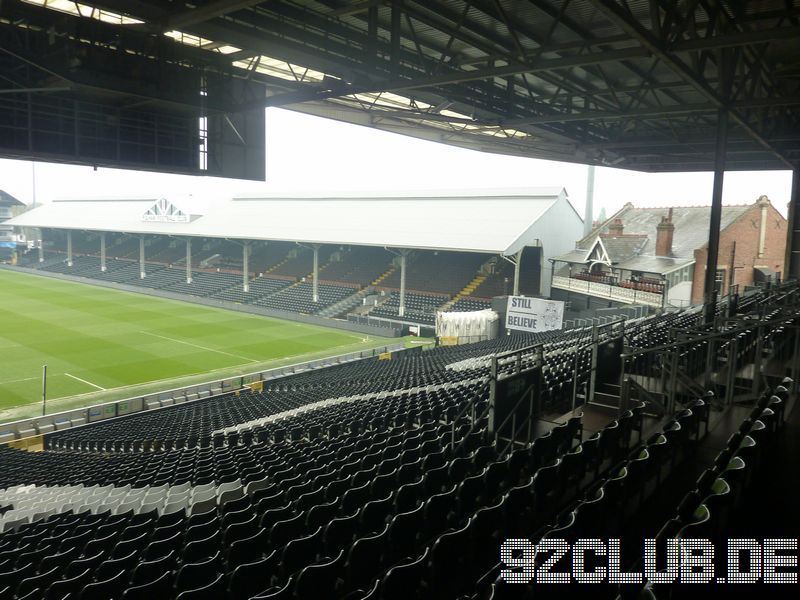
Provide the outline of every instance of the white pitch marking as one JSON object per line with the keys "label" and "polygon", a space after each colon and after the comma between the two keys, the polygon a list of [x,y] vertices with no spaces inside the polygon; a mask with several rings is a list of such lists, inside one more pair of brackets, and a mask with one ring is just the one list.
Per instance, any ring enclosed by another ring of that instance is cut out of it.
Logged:
{"label": "white pitch marking", "polygon": [[4,385],[14,383],[40,379],[42,377],[38,376],[36,377],[31,377],[0,382],[0,385]]}
{"label": "white pitch marking", "polygon": [[73,375],[66,372],[64,372],[64,375],[98,389],[104,391],[107,389],[86,380]]}
{"label": "white pitch marking", "polygon": [[245,360],[254,363],[259,361],[251,358],[212,348],[170,337],[145,331],[140,331],[140,333],[174,342],[183,344],[208,351],[218,353]]}

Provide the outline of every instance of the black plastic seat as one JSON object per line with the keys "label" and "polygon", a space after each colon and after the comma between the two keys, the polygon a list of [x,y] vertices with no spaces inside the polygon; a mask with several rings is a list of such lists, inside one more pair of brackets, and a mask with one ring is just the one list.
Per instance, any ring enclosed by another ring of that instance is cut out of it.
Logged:
{"label": "black plastic seat", "polygon": [[262,558],[263,552],[267,547],[269,534],[268,530],[260,527],[255,534],[249,537],[234,541],[226,550],[225,561],[228,567],[228,570],[232,570],[239,566]]}
{"label": "black plastic seat", "polygon": [[88,583],[91,581],[92,570],[87,568],[82,572],[70,578],[66,578],[55,581],[46,589],[44,596],[45,600],[62,600],[70,594],[76,597],[78,592]]}
{"label": "black plastic seat", "polygon": [[346,585],[348,589],[354,589],[361,588],[377,576],[383,563],[388,543],[388,525],[377,535],[359,538],[353,544],[348,552],[345,566],[346,576]]}
{"label": "black plastic seat", "polygon": [[117,558],[129,555],[132,552],[138,553],[143,552],[149,543],[149,532],[143,530],[137,537],[117,542],[110,555],[114,558]]}
{"label": "black plastic seat", "polygon": [[251,598],[250,600],[291,600],[293,596],[294,581],[291,578],[281,586],[274,586]]}
{"label": "black plastic seat", "polygon": [[338,513],[338,502],[335,500],[327,503],[322,503],[311,507],[306,516],[306,527],[310,530],[314,529],[319,526],[326,526]]}
{"label": "black plastic seat", "polygon": [[467,591],[470,586],[469,577],[454,577],[453,574],[458,573],[468,574],[474,571],[469,561],[474,555],[470,548],[470,537],[468,532],[471,520],[467,520],[464,526],[457,530],[448,532],[438,537],[431,547],[428,575],[427,579],[431,582],[431,587],[434,597],[441,598],[454,598]]}
{"label": "black plastic seat", "polygon": [[178,570],[176,574],[174,586],[177,592],[180,592],[202,588],[212,584],[220,573],[222,563],[219,549],[215,554],[205,560],[194,562],[184,562]]}
{"label": "black plastic seat", "polygon": [[126,572],[121,570],[116,575],[107,579],[87,584],[80,593],[79,600],[115,600],[121,597],[127,582]]}
{"label": "black plastic seat", "polygon": [[429,538],[441,531],[448,529],[453,522],[456,508],[456,492],[457,488],[454,484],[451,489],[443,493],[434,495],[428,499],[424,506],[425,535]]}
{"label": "black plastic seat", "polygon": [[168,571],[164,571],[161,576],[149,582],[139,585],[134,585],[126,589],[122,596],[122,600],[155,600],[159,598],[167,598],[171,596],[173,592],[172,585],[172,573]]}
{"label": "black plastic seat", "polygon": [[360,530],[362,534],[367,534],[376,533],[382,530],[386,524],[387,515],[391,513],[392,501],[392,496],[389,492],[385,497],[368,502],[361,511],[360,516]]}
{"label": "black plastic seat", "polygon": [[284,577],[288,577],[305,566],[314,563],[321,551],[322,545],[322,527],[318,527],[314,532],[306,536],[291,540],[286,545],[283,550],[281,560],[281,569]]}
{"label": "black plastic seat", "polygon": [[17,597],[22,597],[35,590],[43,590],[50,586],[50,584],[57,580],[61,570],[61,566],[53,566],[50,570],[34,576],[22,580],[17,588],[16,593]]}
{"label": "black plastic seat", "polygon": [[168,554],[161,558],[149,561],[141,561],[134,567],[131,579],[131,584],[135,586],[143,586],[159,579],[162,574],[174,570],[177,563],[177,551],[173,550]]}
{"label": "black plastic seat", "polygon": [[408,558],[412,553],[425,528],[425,506],[421,504],[413,510],[395,515],[389,524],[389,529],[388,538],[393,560],[397,560]]}
{"label": "black plastic seat", "polygon": [[269,538],[271,546],[276,548],[284,546],[290,540],[300,537],[304,532],[304,515],[300,513],[292,517],[275,523],[271,528]]}
{"label": "black plastic seat", "polygon": [[[235,566],[229,580],[229,597],[233,599],[244,598],[249,598],[269,588],[273,578],[277,575],[280,556],[279,550],[273,550],[267,557]],[[227,568],[232,569],[230,561]]]}
{"label": "black plastic seat", "polygon": [[98,550],[96,554],[72,561],[67,567],[65,573],[65,579],[75,577],[83,573],[86,569],[90,569],[92,573],[98,565],[104,560],[105,554],[102,550]]}
{"label": "black plastic seat", "polygon": [[298,573],[294,590],[294,595],[297,600],[318,600],[323,594],[334,598],[338,576],[344,562],[344,550],[341,550],[337,556],[330,560],[307,566]]}
{"label": "black plastic seat", "polygon": [[385,600],[422,600],[429,597],[424,587],[426,574],[428,569],[428,563],[430,548],[426,547],[423,555],[393,567],[383,576],[381,583],[381,597]]}
{"label": "black plastic seat", "polygon": [[204,539],[190,542],[184,546],[181,552],[181,560],[185,563],[200,562],[214,555],[219,551],[221,538],[220,532],[216,531]]}
{"label": "black plastic seat", "polygon": [[182,535],[180,531],[175,531],[172,536],[149,544],[144,554],[144,558],[147,560],[153,560],[167,556],[170,552],[179,550],[182,545]]}
{"label": "black plastic seat", "polygon": [[335,518],[323,529],[323,540],[324,550],[327,555],[333,555],[338,554],[338,551],[348,545],[354,540],[358,527],[359,511],[354,511],[351,515]]}
{"label": "black plastic seat", "polygon": [[224,597],[225,593],[225,578],[224,574],[219,574],[212,582],[202,587],[185,591],[179,594],[176,600],[218,600]]}

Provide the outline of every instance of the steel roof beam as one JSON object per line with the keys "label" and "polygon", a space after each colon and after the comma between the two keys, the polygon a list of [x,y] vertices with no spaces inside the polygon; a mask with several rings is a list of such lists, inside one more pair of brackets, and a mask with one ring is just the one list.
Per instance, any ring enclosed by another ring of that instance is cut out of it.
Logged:
{"label": "steel roof beam", "polygon": [[[630,118],[632,119],[698,113],[706,113],[718,110],[718,106],[711,103],[688,104],[635,109],[623,112],[615,112],[591,111],[558,115],[550,115],[529,119],[520,119],[501,121],[500,125],[504,127],[516,127],[520,126],[593,120],[614,120]],[[737,101],[729,105],[734,108],[767,108],[800,105],[800,96],[793,96],[789,97],[777,97]]]}
{"label": "steel roof beam", "polygon": [[178,12],[170,16],[161,22],[164,30],[180,29],[217,18],[233,12],[249,8],[265,2],[265,0],[216,0],[203,5],[199,7]]}
{"label": "steel roof beam", "polygon": [[745,118],[734,109],[727,106],[726,100],[710,87],[706,81],[694,72],[638,22],[629,15],[613,0],[590,0],[610,20],[617,26],[630,35],[656,56],[673,71],[692,84],[692,86],[718,108],[726,110],[734,122],[774,155],[791,170],[796,166],[778,149],[774,146],[747,122]]}
{"label": "steel roof beam", "polygon": [[367,86],[349,86],[323,87],[317,90],[280,95],[266,99],[266,106],[280,106],[310,101],[314,101],[359,93],[378,93],[384,91],[391,92],[450,85],[496,77],[504,77],[526,73],[545,73],[563,69],[613,62],[629,58],[649,56],[649,52],[641,48],[624,49],[565,57],[557,59],[543,60],[531,65],[511,65],[480,70],[449,73],[445,75],[380,82]]}

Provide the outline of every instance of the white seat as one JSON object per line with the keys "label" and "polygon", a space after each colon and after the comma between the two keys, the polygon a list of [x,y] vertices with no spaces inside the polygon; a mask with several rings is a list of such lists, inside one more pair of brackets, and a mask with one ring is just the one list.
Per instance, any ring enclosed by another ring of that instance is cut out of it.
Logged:
{"label": "white seat", "polygon": [[134,513],[138,513],[142,505],[141,500],[134,500],[120,503],[116,508],[115,514],[124,514],[132,510]]}
{"label": "white seat", "polygon": [[190,490],[184,490],[186,491],[173,494],[169,494],[166,499],[167,504],[179,501],[189,501],[190,497]]}
{"label": "white seat", "polygon": [[184,483],[173,486],[170,487],[170,494],[181,493],[190,490],[191,486],[190,482],[184,482]]}
{"label": "white seat", "polygon": [[139,514],[145,514],[153,511],[160,510],[164,504],[163,499],[155,502],[146,502],[148,503],[143,502],[139,510]]}
{"label": "white seat", "polygon": [[156,490],[157,491],[150,490],[143,498],[143,503],[162,502],[166,499],[167,493],[166,489]]}
{"label": "white seat", "polygon": [[193,487],[191,491],[192,498],[194,498],[201,494],[205,493],[209,490],[216,490],[216,485],[213,481],[209,483],[203,484]]}
{"label": "white seat", "polygon": [[216,495],[212,493],[212,495],[200,501],[195,502],[191,503],[190,514],[203,514],[216,509],[217,505],[217,500]]}
{"label": "white seat", "polygon": [[252,481],[246,485],[245,490],[245,494],[252,495],[255,491],[269,487],[270,484],[267,477],[258,480]]}
{"label": "white seat", "polygon": [[236,500],[242,498],[244,495],[244,488],[240,486],[237,488],[229,489],[225,491],[218,495],[218,504],[221,506],[230,501]]}
{"label": "white seat", "polygon": [[10,531],[17,529],[20,526],[29,522],[29,518],[26,516],[15,519],[8,519],[3,521],[0,525],[3,528],[0,528],[0,532],[4,533]]}
{"label": "white seat", "polygon": [[213,500],[216,504],[216,499],[217,493],[215,488],[211,488],[199,493],[195,493],[191,498],[192,504],[205,502],[209,500]]}
{"label": "white seat", "polygon": [[223,493],[227,491],[242,487],[241,480],[238,479],[233,481],[220,484],[217,488],[217,495],[219,496]]}
{"label": "white seat", "polygon": [[184,512],[188,510],[189,504],[188,499],[183,499],[185,500],[170,503],[165,505],[162,511],[161,510],[161,515],[167,515],[178,512]]}

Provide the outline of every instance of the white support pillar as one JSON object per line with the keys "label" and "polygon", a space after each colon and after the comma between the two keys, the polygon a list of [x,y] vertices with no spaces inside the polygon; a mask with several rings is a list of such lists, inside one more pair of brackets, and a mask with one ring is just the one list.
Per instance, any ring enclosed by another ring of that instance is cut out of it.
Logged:
{"label": "white support pillar", "polygon": [[312,301],[316,303],[319,302],[318,283],[318,277],[319,267],[318,263],[319,257],[319,245],[313,245],[313,271],[312,275],[313,281],[312,286]]}
{"label": "white support pillar", "polygon": [[400,254],[400,293],[398,313],[399,318],[405,316],[405,299],[406,277],[406,273],[407,251],[401,249]]}
{"label": "white support pillar", "polygon": [[758,258],[760,259],[764,257],[765,252],[768,209],[770,205],[768,197],[764,195],[759,197],[757,204],[760,206],[760,216]]}
{"label": "white support pillar", "polygon": [[586,204],[584,214],[584,229],[583,231],[584,237],[589,235],[591,233],[593,224],[593,200],[594,192],[595,170],[595,165],[588,165],[587,181]]}
{"label": "white support pillar", "polygon": [[104,231],[100,235],[100,268],[101,272],[106,272],[107,268],[106,267],[106,235]]}
{"label": "white support pillar", "polygon": [[186,280],[187,284],[192,284],[192,259],[191,242],[191,238],[186,238]]}
{"label": "white support pillar", "polygon": [[242,247],[243,249],[243,290],[245,293],[249,292],[249,266],[250,246],[248,243],[244,243]]}
{"label": "white support pillar", "polygon": [[72,231],[68,229],[67,234],[67,265],[71,268],[73,265],[73,256],[72,235]]}
{"label": "white support pillar", "polygon": [[40,236],[38,253],[39,261],[40,263],[44,262],[44,231],[40,229]]}
{"label": "white support pillar", "polygon": [[140,273],[140,279],[144,279],[146,277],[145,262],[145,242],[144,237],[140,237],[139,242],[139,251]]}
{"label": "white support pillar", "polygon": [[522,249],[515,255],[514,268],[514,278],[513,295],[519,295],[520,277],[520,273],[522,254],[524,249]]}

